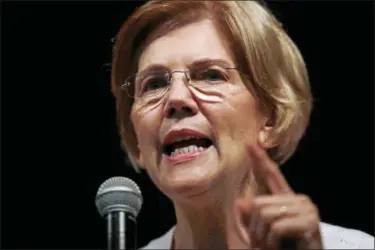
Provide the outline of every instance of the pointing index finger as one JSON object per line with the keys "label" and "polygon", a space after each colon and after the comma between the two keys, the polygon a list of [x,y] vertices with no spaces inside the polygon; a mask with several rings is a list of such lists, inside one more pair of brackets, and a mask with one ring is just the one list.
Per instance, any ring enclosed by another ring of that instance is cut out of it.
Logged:
{"label": "pointing index finger", "polygon": [[292,189],[283,175],[279,169],[279,166],[275,162],[270,159],[265,150],[257,144],[255,145],[248,146],[248,150],[250,154],[252,161],[252,165],[255,175],[261,179],[265,183],[272,194],[286,194],[293,193]]}

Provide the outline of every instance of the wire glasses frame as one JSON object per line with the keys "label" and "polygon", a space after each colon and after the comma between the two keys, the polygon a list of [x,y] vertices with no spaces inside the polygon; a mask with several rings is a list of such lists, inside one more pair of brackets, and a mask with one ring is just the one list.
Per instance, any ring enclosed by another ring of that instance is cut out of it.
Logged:
{"label": "wire glasses frame", "polygon": [[[200,72],[192,72],[188,70],[181,70],[157,72],[149,72],[146,74],[142,74],[137,73],[129,76],[121,86],[121,89],[126,91],[127,95],[131,98],[163,97],[167,93],[171,86],[173,79],[173,75],[176,73],[180,73],[184,74],[186,80],[183,82],[187,85],[189,85],[199,89],[200,88],[210,88],[227,83],[229,83],[230,76],[229,72],[221,72],[224,70],[228,71],[233,70],[240,71],[235,67],[224,67],[219,70],[217,69],[206,69]],[[155,89],[149,90],[145,95],[145,88],[149,87],[153,88]],[[144,82],[147,82],[147,86],[144,86]],[[162,86],[158,86],[159,83]]]}

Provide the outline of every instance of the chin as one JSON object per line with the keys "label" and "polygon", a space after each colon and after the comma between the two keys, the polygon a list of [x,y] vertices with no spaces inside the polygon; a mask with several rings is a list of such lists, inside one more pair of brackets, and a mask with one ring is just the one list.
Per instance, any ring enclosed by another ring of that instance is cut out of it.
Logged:
{"label": "chin", "polygon": [[174,201],[179,200],[190,200],[209,195],[213,189],[215,183],[219,182],[222,170],[220,166],[218,154],[215,148],[212,147],[201,154],[192,159],[176,163],[177,162],[170,161],[164,156],[158,169],[159,170],[158,185],[161,190],[171,199]]}

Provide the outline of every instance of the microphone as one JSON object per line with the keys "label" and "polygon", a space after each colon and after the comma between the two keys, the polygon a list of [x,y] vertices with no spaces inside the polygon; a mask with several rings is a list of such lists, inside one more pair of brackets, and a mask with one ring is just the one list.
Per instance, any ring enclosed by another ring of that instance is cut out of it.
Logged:
{"label": "microphone", "polygon": [[[140,189],[134,181],[125,177],[112,177],[101,184],[97,192],[95,199],[96,206],[101,216],[105,218],[107,222],[107,246],[108,250],[126,250],[127,246],[126,234],[127,232],[128,226],[127,222],[132,222],[136,227],[136,218],[141,208],[143,199]],[[133,231],[137,231],[135,227]]]}

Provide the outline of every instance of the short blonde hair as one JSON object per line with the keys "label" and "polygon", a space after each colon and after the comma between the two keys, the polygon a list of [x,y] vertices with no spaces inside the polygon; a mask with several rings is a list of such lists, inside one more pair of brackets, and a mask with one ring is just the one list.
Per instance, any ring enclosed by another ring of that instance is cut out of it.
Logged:
{"label": "short blonde hair", "polygon": [[297,47],[283,29],[281,25],[265,6],[258,2],[254,1],[166,1],[157,0],[148,2],[136,10],[123,25],[117,35],[113,52],[111,84],[113,94],[116,100],[117,120],[121,138],[126,151],[131,161],[135,167],[138,152],[137,140],[130,117],[133,100],[120,89],[127,76],[137,72],[138,60],[142,51],[150,42],[172,30],[193,22],[205,19],[211,19],[230,44],[236,64],[249,79],[244,79],[245,85],[253,92],[265,114],[271,118],[278,144],[268,151],[271,158],[279,164],[284,163],[294,152],[308,124],[312,106],[312,97],[307,72],[304,61]]}

